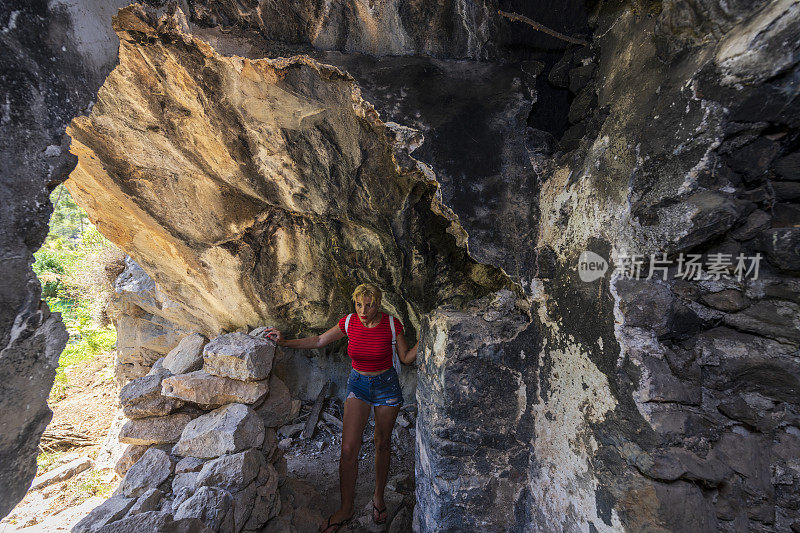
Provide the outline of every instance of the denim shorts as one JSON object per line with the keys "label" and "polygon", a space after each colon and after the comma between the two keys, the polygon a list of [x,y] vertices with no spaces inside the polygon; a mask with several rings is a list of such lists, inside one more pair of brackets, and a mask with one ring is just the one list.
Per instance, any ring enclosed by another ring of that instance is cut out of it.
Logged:
{"label": "denim shorts", "polygon": [[397,373],[393,366],[391,368],[375,376],[371,376],[363,375],[352,368],[348,381],[346,398],[355,397],[373,405],[402,406],[403,402],[402,392]]}

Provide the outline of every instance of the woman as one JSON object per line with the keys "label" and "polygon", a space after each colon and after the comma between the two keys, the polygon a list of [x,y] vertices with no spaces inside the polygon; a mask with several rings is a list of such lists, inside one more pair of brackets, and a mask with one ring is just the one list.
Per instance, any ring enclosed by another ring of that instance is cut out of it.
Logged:
{"label": "woman", "polygon": [[[358,286],[352,296],[358,320],[351,319],[346,329],[347,314],[337,324],[321,335],[286,341],[281,332],[270,327],[265,334],[279,345],[294,348],[319,348],[348,335],[348,354],[352,361],[353,370],[349,376],[344,410],[341,454],[339,467],[341,502],[340,507],[318,530],[324,533],[334,533],[354,517],[354,502],[359,453],[364,429],[370,414],[370,407],[374,406],[375,428],[374,432],[376,484],[372,502],[374,523],[381,524],[386,522],[388,514],[384,499],[384,492],[390,464],[390,440],[395,421],[403,401],[398,377],[392,363],[391,332],[388,315],[380,311],[382,293],[375,285],[367,283]],[[398,355],[401,362],[411,365],[417,357],[418,342],[409,350],[403,334],[403,325],[394,317]]]}

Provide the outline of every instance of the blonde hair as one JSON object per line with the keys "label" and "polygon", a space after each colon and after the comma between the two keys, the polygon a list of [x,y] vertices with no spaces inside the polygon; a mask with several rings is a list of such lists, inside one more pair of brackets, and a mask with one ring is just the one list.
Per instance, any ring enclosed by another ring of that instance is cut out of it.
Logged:
{"label": "blonde hair", "polygon": [[380,307],[382,296],[381,290],[375,285],[371,283],[363,283],[356,287],[352,295],[353,302],[356,303],[357,299],[366,296],[371,296],[375,304]]}

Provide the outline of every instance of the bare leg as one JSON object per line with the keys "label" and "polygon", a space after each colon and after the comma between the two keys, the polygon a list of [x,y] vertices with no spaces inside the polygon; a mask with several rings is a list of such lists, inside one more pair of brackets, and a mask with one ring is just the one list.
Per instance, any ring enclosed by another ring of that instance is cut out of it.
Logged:
{"label": "bare leg", "polygon": [[[345,401],[343,421],[342,444],[339,468],[340,484],[341,506],[332,516],[330,520],[331,524],[337,523],[351,516],[354,511],[355,488],[358,468],[358,458],[364,429],[370,413],[370,404],[356,398],[349,398]],[[324,522],[320,527],[319,531],[326,531]]]}
{"label": "bare leg", "polygon": [[[376,481],[375,492],[373,498],[373,503],[379,509],[385,509],[384,493],[389,471],[391,452],[391,437],[395,422],[401,406],[374,406],[375,422],[374,441],[376,450],[375,461]],[[373,508],[373,518],[380,521],[387,517],[387,510],[379,514]]]}

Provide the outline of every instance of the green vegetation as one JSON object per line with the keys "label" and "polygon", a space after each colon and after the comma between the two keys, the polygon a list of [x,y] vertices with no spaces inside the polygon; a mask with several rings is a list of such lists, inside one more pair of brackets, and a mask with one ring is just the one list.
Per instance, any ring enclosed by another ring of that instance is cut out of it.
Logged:
{"label": "green vegetation", "polygon": [[93,496],[99,496],[105,498],[110,497],[113,489],[117,485],[114,483],[108,483],[103,481],[100,473],[96,470],[91,470],[76,486],[76,493],[74,503],[80,503]]}
{"label": "green vegetation", "polygon": [[46,451],[42,451],[37,458],[37,475],[41,475],[59,464],[59,463],[64,452],[56,451],[50,452]]}
{"label": "green vegetation", "polygon": [[89,360],[100,354],[113,349],[116,342],[116,333],[107,314],[107,307],[112,291],[111,284],[122,269],[124,255],[89,222],[85,211],[76,205],[64,185],[60,185],[51,193],[51,199],[56,207],[50,223],[50,231],[42,248],[34,254],[36,260],[33,267],[42,285],[42,295],[53,312],[60,312],[70,335],[68,343],[60,357],[51,401],[57,401],[63,397],[67,382],[65,371],[70,365]]}

